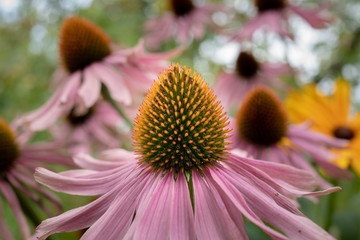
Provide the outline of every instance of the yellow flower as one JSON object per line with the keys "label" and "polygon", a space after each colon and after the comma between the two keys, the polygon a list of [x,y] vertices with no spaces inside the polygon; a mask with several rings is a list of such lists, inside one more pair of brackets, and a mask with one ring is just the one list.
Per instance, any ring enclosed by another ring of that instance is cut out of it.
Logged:
{"label": "yellow flower", "polygon": [[337,79],[334,91],[332,95],[326,95],[317,88],[315,84],[310,84],[304,87],[303,91],[294,91],[289,94],[285,102],[285,104],[288,110],[290,121],[297,123],[306,121],[310,121],[312,123],[311,128],[319,132],[338,138],[350,140],[348,146],[343,150],[333,150],[339,157],[333,160],[337,165],[343,168],[351,167],[360,176],[360,112],[354,115],[350,114],[350,87],[348,83],[345,79],[339,78],[341,79]]}

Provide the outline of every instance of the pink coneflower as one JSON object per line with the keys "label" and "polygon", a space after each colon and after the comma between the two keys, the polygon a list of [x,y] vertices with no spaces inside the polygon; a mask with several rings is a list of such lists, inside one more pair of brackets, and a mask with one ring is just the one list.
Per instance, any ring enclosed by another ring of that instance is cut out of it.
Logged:
{"label": "pink coneflower", "polygon": [[110,104],[104,101],[99,101],[90,108],[89,108],[87,112],[81,115],[76,115],[71,111],[63,122],[51,128],[53,134],[55,138],[60,144],[69,148],[72,154],[75,154],[80,152],[91,153],[91,149],[99,150],[103,150],[111,148],[119,147],[123,140],[130,140],[130,137],[127,137],[126,130],[121,132],[120,127],[121,125],[126,126],[124,121]]}
{"label": "pink coneflower", "polygon": [[341,148],[345,146],[346,141],[333,138],[315,132],[309,129],[310,125],[288,125],[287,118],[284,108],[281,103],[270,89],[263,87],[259,87],[248,93],[248,94],[236,116],[236,120],[233,122],[234,134],[230,139],[233,143],[233,147],[246,151],[255,158],[265,160],[287,164],[302,169],[308,170],[317,176],[321,187],[328,187],[328,184],[317,174],[315,170],[307,160],[305,155],[310,156],[313,161],[326,171],[330,177],[339,179],[347,179],[352,175],[329,161],[335,157],[327,147]]}
{"label": "pink coneflower", "polygon": [[[78,17],[69,17],[64,22],[60,30],[59,39],[59,50],[62,63],[68,73],[59,88],[49,101],[40,108],[22,117],[18,122],[19,126],[25,123],[29,124],[29,128],[34,131],[46,129],[49,126],[58,118],[66,115],[72,111],[76,114],[81,115],[85,113],[99,98],[102,92],[102,88],[106,87],[112,99],[126,106],[132,103],[132,96],[135,91],[141,89],[144,93],[151,85],[154,75],[159,73],[159,67],[165,65],[165,59],[171,58],[178,54],[181,49],[177,49],[171,52],[156,54],[145,53],[142,41],[137,47],[129,49],[113,50],[111,40],[102,29],[91,22],[85,19]],[[64,74],[60,74],[57,76],[64,76]]]}
{"label": "pink coneflower", "polygon": [[290,67],[285,64],[263,63],[258,62],[253,55],[249,52],[242,51],[240,52],[236,61],[235,70],[222,72],[219,76],[214,86],[214,90],[226,110],[228,110],[236,106],[238,106],[248,91],[252,90],[255,86],[262,85],[269,85],[277,89],[286,89],[289,87],[281,80],[280,76],[290,75],[291,71]]}
{"label": "pink coneflower", "polygon": [[313,9],[304,8],[304,7],[291,3],[291,0],[255,0],[255,5],[257,9],[258,13],[255,17],[249,20],[240,30],[234,37],[241,40],[246,39],[250,39],[256,30],[264,28],[269,31],[274,32],[286,37],[292,37],[291,33],[288,30],[288,18],[289,13],[295,14],[302,18],[310,25],[314,28],[319,29],[325,28],[332,19],[328,17],[322,16],[323,10],[327,8],[327,5],[325,4],[320,5]]}
{"label": "pink coneflower", "polygon": [[185,45],[189,43],[192,38],[197,39],[201,39],[205,33],[205,29],[208,25],[214,29],[218,28],[212,19],[212,14],[216,12],[225,11],[225,6],[221,4],[208,3],[201,5],[194,4],[192,0],[169,0],[169,3],[171,11],[166,12],[159,18],[148,20],[145,24],[145,30],[146,34],[145,38],[147,46],[153,49],[158,49],[163,42],[172,39],[176,39],[181,44]]}
{"label": "pink coneflower", "polygon": [[[303,215],[296,207],[294,200],[297,196],[325,194],[340,189],[334,188],[318,193],[309,192],[315,187],[314,177],[306,172],[281,164],[248,159],[227,151],[228,120],[215,96],[201,77],[190,70],[176,65],[165,71],[153,85],[146,98],[135,121],[134,136],[135,154],[119,149],[106,151],[100,161],[84,154],[75,157],[75,162],[84,169],[57,174],[42,168],[38,169],[35,175],[36,180],[55,190],[78,195],[103,195],[89,204],[69,211],[44,221],[38,226],[34,238],[43,239],[56,232],[65,232],[88,228],[81,239],[157,239],[248,239],[244,226],[242,214],[275,239],[334,239],[330,235]],[[263,220],[283,232],[281,233],[266,225]]]}
{"label": "pink coneflower", "polygon": [[[25,239],[31,237],[30,228],[26,220],[25,211],[23,212],[22,204],[25,204],[20,199],[27,201],[29,199],[37,205],[48,215],[53,215],[50,209],[54,208],[59,212],[61,207],[60,200],[54,195],[43,188],[33,179],[32,175],[36,167],[49,163],[62,164],[71,164],[71,158],[64,157],[58,153],[58,147],[52,144],[46,143],[41,143],[30,145],[24,145],[29,137],[25,134],[21,136],[16,136],[7,123],[0,118],[0,194],[2,198],[9,206],[20,229],[21,236]],[[0,203],[0,236],[4,239],[9,240],[14,239],[9,229],[3,216],[3,211]],[[43,199],[44,197],[48,199],[53,206],[50,208],[44,203]],[[29,218],[37,218],[31,212]]]}

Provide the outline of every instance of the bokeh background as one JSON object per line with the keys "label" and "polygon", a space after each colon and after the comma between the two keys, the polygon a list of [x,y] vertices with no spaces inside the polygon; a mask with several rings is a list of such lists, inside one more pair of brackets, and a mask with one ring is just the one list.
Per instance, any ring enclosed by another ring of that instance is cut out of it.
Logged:
{"label": "bokeh background", "polygon": [[[18,116],[42,105],[54,91],[50,86],[52,76],[59,63],[57,43],[58,30],[64,18],[71,15],[84,16],[102,27],[117,44],[128,47],[136,45],[143,33],[143,23],[149,18],[162,14],[168,8],[165,0],[46,0],[0,0],[0,116],[10,122]],[[314,30],[299,18],[295,16],[290,18],[292,29],[295,36],[295,41],[284,40],[275,35],[264,35],[260,33],[255,36],[252,45],[257,58],[269,61],[289,63],[297,72],[296,77],[286,79],[295,89],[306,83],[315,82],[326,92],[330,92],[335,79],[342,76],[352,84],[352,99],[353,111],[359,111],[360,104],[360,0],[332,0],[330,11],[334,19],[333,23],[325,30]],[[344,188],[341,192],[319,198],[320,202],[316,204],[305,199],[300,199],[302,212],[339,239],[348,240],[360,239],[360,179],[356,176],[351,182],[333,182]],[[195,69],[211,84],[215,81],[217,75],[222,68],[233,68],[238,53],[242,46],[229,42],[227,38],[208,32],[203,40],[193,42],[176,61]],[[250,0],[226,0],[217,2],[226,2],[234,11],[233,15],[215,14],[212,18],[220,25],[228,25],[229,31],[241,27],[245,20],[255,14],[255,9]],[[59,194],[64,201],[65,210],[83,205],[89,198]],[[259,229],[250,223],[246,223],[247,230],[251,239],[269,239]],[[13,233],[20,239],[15,221],[3,201],[6,217],[11,222]],[[79,233],[53,235],[52,239],[78,239]],[[176,42],[167,42],[160,51],[169,50],[176,46]],[[36,139],[47,139],[46,133],[41,133]],[[300,5],[304,2],[311,4],[318,1],[299,1]]]}

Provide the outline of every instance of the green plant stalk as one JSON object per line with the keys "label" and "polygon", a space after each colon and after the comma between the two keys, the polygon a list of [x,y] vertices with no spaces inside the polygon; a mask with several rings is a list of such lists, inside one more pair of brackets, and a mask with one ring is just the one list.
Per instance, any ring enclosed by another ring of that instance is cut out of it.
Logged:
{"label": "green plant stalk", "polygon": [[133,129],[133,125],[132,122],[125,113],[120,107],[113,99],[110,94],[109,91],[105,85],[102,85],[102,89],[101,90],[102,94],[106,101],[108,101],[118,113],[127,123],[130,127],[132,129]]}

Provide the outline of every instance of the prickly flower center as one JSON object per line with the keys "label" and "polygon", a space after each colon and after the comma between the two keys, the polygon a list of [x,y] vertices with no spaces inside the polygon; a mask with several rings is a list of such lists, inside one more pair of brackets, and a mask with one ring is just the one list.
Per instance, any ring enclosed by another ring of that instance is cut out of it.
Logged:
{"label": "prickly flower center", "polygon": [[193,4],[192,0],[170,0],[170,4],[171,8],[176,15],[180,17],[181,16],[183,16],[189,13],[195,8]]}
{"label": "prickly flower center", "polygon": [[95,106],[94,106],[90,108],[85,112],[81,114],[78,114],[75,112],[75,108],[73,108],[70,112],[67,117],[68,122],[72,125],[74,126],[78,126],[83,124],[93,115],[94,109]]}
{"label": "prickly flower center", "polygon": [[335,129],[334,128],[333,135],[337,138],[349,140],[352,140],[350,139],[354,138],[355,134],[353,130],[347,127],[339,127]]}
{"label": "prickly flower center", "polygon": [[286,3],[285,0],[255,0],[255,4],[259,12],[262,12],[268,10],[278,10],[284,8]]}
{"label": "prickly flower center", "polygon": [[236,70],[238,74],[242,77],[246,79],[249,79],[256,75],[259,70],[259,64],[255,59],[252,54],[251,54],[247,52],[240,52],[236,62]]}
{"label": "prickly flower center", "polygon": [[101,60],[110,54],[110,39],[102,29],[91,22],[89,20],[78,17],[70,17],[65,20],[60,30],[59,39],[60,56],[63,63],[67,70],[72,73],[78,70],[83,69],[93,63]]}
{"label": "prickly flower center", "polygon": [[18,147],[15,141],[15,137],[14,134],[7,123],[2,119],[0,117],[0,173],[2,173],[10,168],[16,159],[18,157],[19,153]]}
{"label": "prickly flower center", "polygon": [[287,122],[285,111],[280,102],[275,95],[270,89],[264,87],[262,88],[259,87],[250,92],[245,99],[240,110],[237,114],[237,131],[244,140],[250,143],[262,146],[269,146],[278,142],[286,134],[287,126],[286,122]]}
{"label": "prickly flower center", "polygon": [[182,171],[189,172],[195,170],[201,171],[205,167],[215,165],[222,160],[226,153],[228,141],[226,143],[227,134],[230,130],[225,128],[228,124],[228,119],[223,111],[213,92],[201,77],[195,73],[191,75],[191,69],[172,65],[169,69],[160,74],[157,81],[154,83],[140,109],[140,112],[135,120],[134,133],[134,145],[136,153],[140,155],[139,159],[139,163],[146,163],[156,171],[162,171],[166,172],[171,171],[178,172]]}

